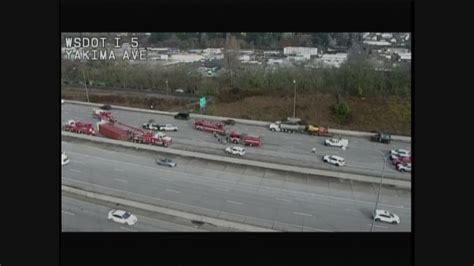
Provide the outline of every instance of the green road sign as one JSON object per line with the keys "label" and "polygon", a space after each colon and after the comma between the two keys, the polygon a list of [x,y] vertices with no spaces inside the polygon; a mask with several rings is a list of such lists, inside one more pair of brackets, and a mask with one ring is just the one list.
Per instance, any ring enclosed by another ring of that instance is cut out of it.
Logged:
{"label": "green road sign", "polygon": [[200,97],[200,108],[205,108],[206,104],[206,97],[202,97],[201,99]]}

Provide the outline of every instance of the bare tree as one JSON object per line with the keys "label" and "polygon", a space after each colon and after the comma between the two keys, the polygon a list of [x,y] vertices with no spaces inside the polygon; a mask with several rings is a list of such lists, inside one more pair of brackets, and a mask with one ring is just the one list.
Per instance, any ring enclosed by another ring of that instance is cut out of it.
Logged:
{"label": "bare tree", "polygon": [[237,70],[239,63],[240,45],[238,41],[235,36],[234,37],[231,33],[227,33],[226,38],[224,50],[224,65],[228,72],[229,73],[230,83],[231,87],[233,85],[233,81],[236,74],[236,70]]}

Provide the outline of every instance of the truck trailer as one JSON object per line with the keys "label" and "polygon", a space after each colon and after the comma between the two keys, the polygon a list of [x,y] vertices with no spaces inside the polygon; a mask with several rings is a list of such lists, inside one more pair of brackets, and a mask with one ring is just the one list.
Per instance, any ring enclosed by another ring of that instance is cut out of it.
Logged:
{"label": "truck trailer", "polygon": [[113,139],[153,145],[168,147],[172,142],[172,138],[168,136],[162,136],[153,134],[153,132],[148,131],[133,127],[123,123],[117,121],[117,122],[113,124],[106,121],[101,121],[97,123],[98,130],[100,134],[106,137]]}

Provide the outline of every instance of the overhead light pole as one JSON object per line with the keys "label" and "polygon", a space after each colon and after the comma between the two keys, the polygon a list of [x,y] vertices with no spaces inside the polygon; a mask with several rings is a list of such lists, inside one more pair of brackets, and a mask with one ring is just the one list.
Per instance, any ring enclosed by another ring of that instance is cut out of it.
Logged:
{"label": "overhead light pole", "polygon": [[294,107],[293,118],[295,118],[296,104],[296,80],[293,80],[294,86]]}
{"label": "overhead light pole", "polygon": [[[88,89],[86,80],[84,71],[82,68],[81,71],[83,76],[84,84],[86,90],[86,94],[87,102],[91,102],[89,100]],[[76,67],[73,67],[73,70],[76,70]]]}

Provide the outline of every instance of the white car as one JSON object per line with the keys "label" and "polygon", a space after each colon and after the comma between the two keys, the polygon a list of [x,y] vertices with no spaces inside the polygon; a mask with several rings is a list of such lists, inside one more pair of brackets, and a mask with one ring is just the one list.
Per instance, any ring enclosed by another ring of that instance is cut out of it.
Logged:
{"label": "white car", "polygon": [[342,157],[334,155],[326,155],[324,156],[323,157],[323,161],[337,166],[341,166],[345,165],[345,161]]}
{"label": "white car", "polygon": [[160,139],[161,139],[168,142],[172,141],[172,138],[166,135],[166,133],[161,132],[157,132],[154,136],[155,138]]}
{"label": "white car", "polygon": [[348,145],[349,141],[347,139],[337,138],[330,138],[325,140],[325,145],[328,146],[340,147],[341,148],[346,149]]}
{"label": "white car", "polygon": [[184,93],[184,90],[182,89],[176,89],[175,92],[178,93]]}
{"label": "white car", "polygon": [[390,159],[395,159],[401,157],[409,157],[411,156],[411,152],[408,150],[402,149],[398,149],[396,150],[391,150],[390,153]]}
{"label": "white car", "polygon": [[125,211],[121,210],[111,210],[108,214],[108,219],[118,223],[132,225],[134,225],[137,221],[138,220],[136,216]]}
{"label": "white car", "polygon": [[158,130],[159,128],[159,127],[158,123],[154,122],[147,122],[149,123],[144,123],[142,126],[142,128],[150,130]]}
{"label": "white car", "polygon": [[399,224],[400,222],[400,218],[396,215],[385,210],[376,210],[374,217],[375,222],[376,221],[394,224]]}
{"label": "white car", "polygon": [[238,155],[242,156],[245,155],[246,152],[245,149],[241,147],[234,146],[232,147],[227,147],[225,150],[225,152],[229,154]]}
{"label": "white car", "polygon": [[161,125],[159,128],[160,131],[178,131],[178,127],[170,124],[165,124],[167,125]]}
{"label": "white car", "polygon": [[396,167],[398,171],[403,172],[411,172],[411,163],[401,163],[396,166]]}
{"label": "white car", "polygon": [[68,157],[65,153],[66,152],[62,152],[61,159],[61,164],[64,165],[68,164],[70,161]]}

